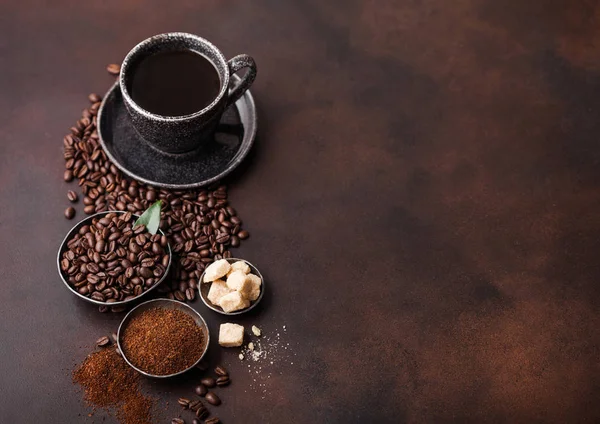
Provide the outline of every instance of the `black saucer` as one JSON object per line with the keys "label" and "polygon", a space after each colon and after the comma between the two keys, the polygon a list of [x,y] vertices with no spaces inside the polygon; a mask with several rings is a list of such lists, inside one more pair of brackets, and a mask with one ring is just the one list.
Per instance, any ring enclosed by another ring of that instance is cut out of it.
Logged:
{"label": "black saucer", "polygon": [[123,172],[139,181],[155,186],[179,189],[205,186],[223,178],[239,165],[248,153],[254,140],[256,132],[256,108],[249,90],[232,106],[225,111],[216,133],[214,142],[208,143],[194,151],[182,154],[170,154],[162,152],[149,145],[134,129],[129,118],[118,84],[114,84],[105,96],[98,114],[98,131],[100,143],[110,160]]}

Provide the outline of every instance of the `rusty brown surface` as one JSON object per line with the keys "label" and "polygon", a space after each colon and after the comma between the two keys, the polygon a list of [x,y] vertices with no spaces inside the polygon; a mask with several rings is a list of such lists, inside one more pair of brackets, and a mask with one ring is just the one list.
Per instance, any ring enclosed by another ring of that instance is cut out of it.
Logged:
{"label": "rusty brown surface", "polygon": [[[238,361],[236,352],[211,349],[231,370],[234,383],[223,393],[224,403],[217,412],[225,423],[502,422],[592,422],[600,420],[599,312],[600,290],[600,143],[600,6],[594,1],[455,0],[237,1],[124,1],[62,2],[4,1],[0,6],[0,296],[2,311],[0,329],[0,422],[91,422],[69,375],[99,336],[113,331],[121,316],[101,315],[64,290],[55,270],[55,251],[71,223],[63,219],[67,186],[62,181],[61,139],[85,106],[87,92],[106,90],[112,80],[103,71],[107,63],[121,60],[134,43],[156,33],[173,30],[194,32],[215,42],[229,57],[241,52],[253,54],[260,68],[253,91],[259,107],[259,138],[250,162],[232,182],[231,199],[253,236],[237,252],[258,266],[269,281],[270,291],[259,312],[238,322],[261,325],[267,335],[279,332],[282,346],[261,369]],[[168,422],[178,396],[190,392],[194,377],[173,382],[148,384],[152,393],[171,403],[158,422]],[[197,302],[214,331],[221,320]]]}

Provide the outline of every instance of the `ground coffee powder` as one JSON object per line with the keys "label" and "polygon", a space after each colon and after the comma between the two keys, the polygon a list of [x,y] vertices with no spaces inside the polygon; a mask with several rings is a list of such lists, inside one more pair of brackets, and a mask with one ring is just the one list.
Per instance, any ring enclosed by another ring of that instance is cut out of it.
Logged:
{"label": "ground coffee powder", "polygon": [[145,311],[133,318],[123,333],[121,346],[125,355],[130,362],[143,371],[156,375],[168,375],[182,371],[191,366],[200,358],[204,350],[206,340],[203,331],[190,316],[183,311],[163,308],[154,308]]}
{"label": "ground coffee powder", "polygon": [[139,387],[139,374],[129,367],[120,355],[112,348],[107,348],[91,354],[84,361],[73,373],[73,381],[83,388],[85,401],[95,409],[100,408],[115,412],[120,424],[152,424],[152,409],[154,405],[153,399],[142,394]]}

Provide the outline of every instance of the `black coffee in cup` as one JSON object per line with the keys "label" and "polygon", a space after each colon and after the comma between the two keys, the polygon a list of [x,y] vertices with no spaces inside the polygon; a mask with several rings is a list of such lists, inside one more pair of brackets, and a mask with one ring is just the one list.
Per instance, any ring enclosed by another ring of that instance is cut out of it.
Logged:
{"label": "black coffee in cup", "polygon": [[[181,33],[165,33],[148,38],[134,47],[123,60],[119,76],[119,87],[133,127],[144,140],[159,151],[176,154],[188,152],[214,140],[214,134],[224,112],[241,98],[253,83],[257,71],[254,59],[246,54],[237,55],[229,60],[210,42],[193,34]],[[233,75],[242,70],[247,70],[243,76]]]}
{"label": "black coffee in cup", "polygon": [[202,55],[190,50],[166,51],[156,53],[143,58],[134,68],[127,85],[132,98],[140,107],[153,114],[172,117],[192,114],[203,109],[214,101],[220,92],[221,84],[218,72],[212,63]]}

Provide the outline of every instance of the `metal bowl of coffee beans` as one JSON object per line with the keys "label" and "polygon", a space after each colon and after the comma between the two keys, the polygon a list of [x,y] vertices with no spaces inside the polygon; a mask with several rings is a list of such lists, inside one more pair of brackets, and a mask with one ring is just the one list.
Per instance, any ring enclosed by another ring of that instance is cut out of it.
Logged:
{"label": "metal bowl of coffee beans", "polygon": [[58,251],[57,262],[59,273],[63,282],[69,290],[79,297],[94,304],[106,306],[118,306],[137,300],[160,285],[168,274],[171,263],[171,250],[165,234],[160,229],[156,235],[150,234],[143,225],[134,226],[137,215],[121,211],[108,211],[89,216],[74,226],[65,237]]}
{"label": "metal bowl of coffee beans", "polygon": [[265,286],[264,278],[255,266],[246,260],[235,258],[217,260],[206,268],[200,278],[199,289],[200,296],[205,305],[214,311],[224,315],[237,315],[247,312],[256,307],[263,297]]}
{"label": "metal bowl of coffee beans", "polygon": [[156,378],[168,378],[182,374],[196,367],[206,354],[210,341],[209,329],[203,317],[195,310],[186,304],[175,300],[165,299],[157,299],[144,302],[132,309],[123,319],[119,327],[117,335],[117,343],[119,351],[126,362],[137,371],[146,376]]}

